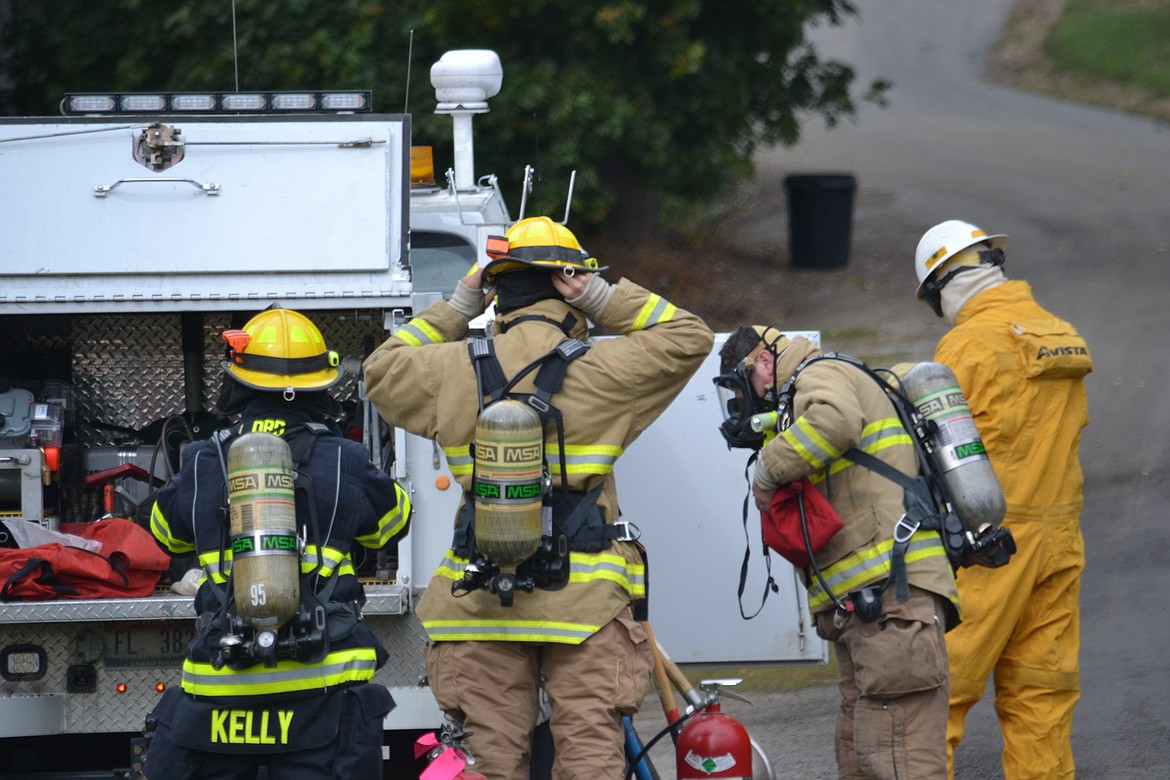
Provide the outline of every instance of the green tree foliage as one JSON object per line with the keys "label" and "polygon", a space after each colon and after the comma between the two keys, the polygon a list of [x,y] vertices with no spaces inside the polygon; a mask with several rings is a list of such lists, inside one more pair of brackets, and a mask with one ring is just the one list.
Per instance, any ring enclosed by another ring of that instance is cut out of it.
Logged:
{"label": "green tree foliage", "polygon": [[[436,116],[428,69],[447,49],[488,48],[500,54],[505,83],[489,114],[477,116],[477,175],[494,170],[515,210],[525,164],[538,171],[527,211],[557,213],[563,208],[570,170],[578,171],[573,210],[575,224],[626,221],[643,226],[658,215],[714,196],[731,183],[750,175],[752,152],[761,145],[795,143],[803,120],[818,114],[831,125],[854,112],[852,68],[820,58],[804,36],[807,25],[836,24],[855,11],[847,0],[658,0],[517,0],[493,4],[478,0],[329,0],[194,0],[151,3],[145,0],[42,0],[13,3],[4,47],[6,72],[13,86],[2,108],[8,114],[55,114],[63,93],[80,91],[219,90],[248,89],[373,88],[378,112],[412,112],[415,142],[435,145],[439,172],[449,166],[450,119]],[[879,100],[885,84],[870,86],[867,98]]]}

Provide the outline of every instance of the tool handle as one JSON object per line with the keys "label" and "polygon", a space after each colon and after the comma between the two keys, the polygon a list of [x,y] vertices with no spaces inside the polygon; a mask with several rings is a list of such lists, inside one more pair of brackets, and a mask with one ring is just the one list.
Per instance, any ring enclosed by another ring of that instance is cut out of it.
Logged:
{"label": "tool handle", "polygon": [[642,621],[642,625],[647,635],[652,653],[654,677],[665,716],[669,724],[673,723],[679,716],[673,688],[667,675],[663,654],[656,641],[652,630],[648,621]]}
{"label": "tool handle", "polygon": [[694,686],[676,664],[658,647],[666,673],[675,686],[692,707],[702,707],[705,703],[705,698]]}

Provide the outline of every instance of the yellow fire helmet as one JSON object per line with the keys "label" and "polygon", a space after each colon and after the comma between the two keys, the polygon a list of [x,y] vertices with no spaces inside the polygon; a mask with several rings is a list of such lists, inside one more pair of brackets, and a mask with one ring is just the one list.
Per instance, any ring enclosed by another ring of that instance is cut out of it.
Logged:
{"label": "yellow fire helmet", "polygon": [[228,345],[227,360],[222,363],[225,371],[242,384],[255,389],[281,391],[292,395],[297,390],[313,391],[326,389],[336,383],[340,377],[338,352],[328,350],[321,332],[307,317],[293,310],[272,308],[255,315],[241,330],[230,329],[221,334]]}
{"label": "yellow fire helmet", "polygon": [[499,274],[529,268],[565,269],[567,273],[606,271],[609,267],[603,267],[581,247],[575,235],[568,229],[546,216],[525,218],[512,226],[504,237],[489,237],[488,254],[491,259],[484,269],[484,274],[489,283],[491,278]]}

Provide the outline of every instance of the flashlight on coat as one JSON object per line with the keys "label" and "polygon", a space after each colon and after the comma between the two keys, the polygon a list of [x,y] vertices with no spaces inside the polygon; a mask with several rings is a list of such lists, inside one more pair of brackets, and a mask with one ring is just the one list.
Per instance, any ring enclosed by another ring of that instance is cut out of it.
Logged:
{"label": "flashlight on coat", "polygon": [[774,411],[751,416],[749,422],[749,426],[753,432],[760,433],[774,432],[778,430],[779,418],[779,412]]}

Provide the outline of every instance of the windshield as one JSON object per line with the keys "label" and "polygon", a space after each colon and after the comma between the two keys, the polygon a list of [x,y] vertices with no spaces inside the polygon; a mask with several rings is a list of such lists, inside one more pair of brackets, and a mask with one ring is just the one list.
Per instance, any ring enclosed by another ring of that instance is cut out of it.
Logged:
{"label": "windshield", "polygon": [[476,261],[475,248],[458,236],[444,233],[411,231],[410,259],[412,274],[412,287],[415,292],[440,292],[449,297],[459,279],[465,275]]}

